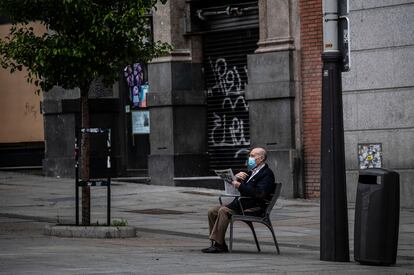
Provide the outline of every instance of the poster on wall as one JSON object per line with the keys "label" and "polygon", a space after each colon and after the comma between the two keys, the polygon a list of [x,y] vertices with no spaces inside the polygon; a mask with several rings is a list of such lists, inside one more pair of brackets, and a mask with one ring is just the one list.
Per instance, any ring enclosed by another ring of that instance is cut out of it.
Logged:
{"label": "poster on wall", "polygon": [[359,169],[376,168],[382,168],[382,144],[378,143],[379,144],[358,144],[358,151]]}
{"label": "poster on wall", "polygon": [[150,128],[149,111],[133,111],[132,114],[132,130],[133,134],[149,134],[150,132]]}
{"label": "poster on wall", "polygon": [[145,84],[140,86],[140,93],[139,106],[140,108],[144,108],[147,107],[147,94],[149,89],[149,85],[147,84]]}
{"label": "poster on wall", "polygon": [[142,63],[134,63],[136,64],[126,66],[124,69],[124,76],[128,86],[129,92],[129,98],[131,102],[132,108],[135,109],[143,108],[147,107],[146,98],[148,91],[149,86],[146,82],[144,85],[144,69]]}

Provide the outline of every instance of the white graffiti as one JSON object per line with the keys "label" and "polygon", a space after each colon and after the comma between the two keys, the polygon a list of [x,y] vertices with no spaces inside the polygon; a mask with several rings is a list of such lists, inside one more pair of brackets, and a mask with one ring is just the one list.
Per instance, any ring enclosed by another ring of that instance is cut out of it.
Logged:
{"label": "white graffiti", "polygon": [[[210,134],[211,141],[214,146],[227,146],[246,145],[250,145],[250,141],[246,140],[245,134],[244,121],[234,116],[229,126],[227,125],[226,116],[225,114],[221,116],[214,112],[213,114],[215,119],[214,122],[214,126]],[[229,135],[231,137],[230,142],[226,142],[226,135]],[[218,142],[217,139],[221,139]]]}
{"label": "white graffiti", "polygon": [[[235,65],[229,70],[226,60],[223,58],[218,58],[214,63],[209,57],[209,61],[214,77],[215,84],[207,91],[208,97],[214,97],[221,98],[221,109],[213,111],[213,127],[210,131],[210,144],[213,146],[250,146],[250,141],[246,136],[246,131],[245,125],[249,121],[245,121],[247,116],[248,106],[243,94],[247,83],[242,81],[239,71]],[[247,75],[247,68],[245,65],[243,69]]]}
{"label": "white graffiti", "polygon": [[[245,90],[246,83],[241,80],[240,73],[235,65],[230,71],[228,68],[226,60],[223,58],[218,58],[214,63],[209,57],[209,62],[214,75],[215,85],[208,90],[208,95],[210,96],[217,93],[218,94],[226,95],[226,96],[234,94],[239,94]],[[248,67],[244,66],[244,71],[247,75],[247,68]]]}
{"label": "white graffiti", "polygon": [[247,155],[250,151],[249,149],[243,148],[241,149],[240,149],[235,153],[234,158],[238,158],[239,156],[240,155],[245,154]]}
{"label": "white graffiti", "polygon": [[248,111],[248,107],[244,97],[242,96],[240,96],[236,98],[236,99],[233,104],[233,102],[232,99],[228,97],[224,98],[222,105],[223,110],[228,104],[230,106],[233,111],[237,106],[237,102],[238,104],[240,102],[243,107],[245,111]]}

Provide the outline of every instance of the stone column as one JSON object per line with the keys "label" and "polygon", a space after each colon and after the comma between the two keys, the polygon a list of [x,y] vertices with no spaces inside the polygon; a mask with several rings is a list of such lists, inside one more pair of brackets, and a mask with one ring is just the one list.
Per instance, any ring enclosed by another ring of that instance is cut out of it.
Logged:
{"label": "stone column", "polygon": [[268,163],[275,173],[276,180],[282,182],[282,196],[287,197],[296,197],[301,195],[303,189],[299,183],[300,168],[298,148],[300,144],[298,122],[299,105],[297,101],[298,88],[297,81],[298,80],[295,36],[299,26],[293,18],[297,18],[296,0],[259,0],[260,39],[255,54],[248,56],[248,84],[246,94],[246,98],[249,104],[250,131],[252,148],[258,146],[266,148],[268,152]]}
{"label": "stone column", "polygon": [[[44,93],[43,104],[45,143],[45,157],[43,160],[43,173],[47,176],[58,177],[75,177],[74,147],[75,143],[76,129],[80,129],[80,104],[79,100],[80,94],[79,89],[67,90],[56,86],[49,91]],[[112,153],[111,157],[112,165],[112,176],[120,175],[121,171],[121,154],[120,150],[123,133],[120,121],[121,112],[120,107],[118,85],[117,83],[110,87],[105,87],[101,81],[95,81],[91,86],[89,92],[89,106],[91,123],[91,127],[111,128],[112,132]],[[106,177],[106,157],[98,154],[91,153],[90,172],[91,178]],[[106,137],[98,136],[94,136],[92,140],[96,141],[91,144],[91,152],[99,152],[106,147],[106,142],[95,142],[99,140],[106,140]]]}
{"label": "stone column", "polygon": [[43,172],[45,176],[58,177],[74,177],[75,173],[74,162],[74,151],[75,131],[79,118],[79,89],[69,90],[65,90],[59,87],[55,87],[44,94],[43,103],[44,126],[45,144],[45,157],[43,160]]}
{"label": "stone column", "polygon": [[206,119],[206,99],[203,90],[203,84],[201,70],[201,61],[195,58],[197,49],[193,49],[195,43],[184,36],[186,25],[185,15],[186,5],[185,0],[173,0],[164,5],[160,5],[154,15],[154,40],[159,40],[170,43],[174,48],[170,55],[153,60],[149,65],[149,83],[148,104],[150,111],[150,143],[151,153],[149,157],[149,175],[151,179],[151,184],[164,185],[174,185],[174,178],[205,175],[207,171],[206,150],[207,146]]}
{"label": "stone column", "polygon": [[294,50],[295,48],[293,44],[294,40],[292,36],[291,27],[291,5],[297,3],[290,3],[297,1],[293,0],[259,0],[259,15],[260,35],[260,39],[258,43],[259,48],[256,51],[256,53],[262,53],[279,51]]}

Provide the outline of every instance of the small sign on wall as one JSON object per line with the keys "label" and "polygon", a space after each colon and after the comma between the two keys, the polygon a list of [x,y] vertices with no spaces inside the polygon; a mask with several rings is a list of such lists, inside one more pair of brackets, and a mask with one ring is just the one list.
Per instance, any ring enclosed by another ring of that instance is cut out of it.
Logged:
{"label": "small sign on wall", "polygon": [[149,111],[145,110],[147,111],[133,111],[132,114],[132,130],[133,134],[149,134],[150,132],[150,124]]}
{"label": "small sign on wall", "polygon": [[358,151],[359,169],[376,168],[382,168],[382,145],[381,143],[378,143],[374,144],[358,144]]}

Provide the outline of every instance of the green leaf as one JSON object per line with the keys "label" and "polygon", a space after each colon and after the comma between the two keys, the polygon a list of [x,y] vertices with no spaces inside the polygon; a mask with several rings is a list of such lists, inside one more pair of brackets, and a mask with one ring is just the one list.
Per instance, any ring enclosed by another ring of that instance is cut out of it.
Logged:
{"label": "green leaf", "polygon": [[[104,0],[100,1],[82,0],[64,0],[60,1],[40,0],[0,0],[0,14],[4,15],[15,23],[11,27],[7,36],[0,41],[0,63],[2,67],[7,68],[12,72],[21,70],[24,65],[29,73],[26,77],[45,90],[57,85],[67,88],[86,87],[97,77],[102,77],[107,82],[116,80],[119,76],[119,72],[129,63],[140,61],[146,61],[166,53],[171,50],[171,46],[164,43],[148,43],[148,14],[155,6],[158,1],[150,0],[130,0],[120,1]],[[38,21],[50,31],[41,34],[35,33],[32,25],[26,25],[30,21]]]}

